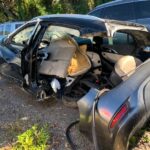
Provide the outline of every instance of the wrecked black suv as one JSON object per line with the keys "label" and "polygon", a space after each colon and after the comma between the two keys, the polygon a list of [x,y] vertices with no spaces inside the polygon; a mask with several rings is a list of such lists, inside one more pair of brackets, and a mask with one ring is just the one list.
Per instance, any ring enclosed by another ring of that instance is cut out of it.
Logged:
{"label": "wrecked black suv", "polygon": [[[100,19],[92,16],[84,15],[52,15],[48,16],[43,16],[35,18],[19,28],[19,29],[4,39],[2,41],[0,45],[0,58],[1,60],[0,73],[15,80],[22,83],[23,88],[35,95],[37,100],[45,100],[55,95],[58,97],[63,97],[63,101],[68,104],[71,102],[78,102],[78,105],[80,113],[80,129],[90,137],[91,137],[93,131],[94,139],[98,139],[97,145],[105,149],[126,149],[128,146],[128,140],[134,132],[144,124],[148,119],[150,115],[149,106],[150,108],[149,93],[149,77],[150,73],[149,66],[150,62],[149,59],[150,48],[148,47],[150,44],[150,35],[144,26],[126,22]],[[94,130],[90,130],[88,130],[94,126]]]}

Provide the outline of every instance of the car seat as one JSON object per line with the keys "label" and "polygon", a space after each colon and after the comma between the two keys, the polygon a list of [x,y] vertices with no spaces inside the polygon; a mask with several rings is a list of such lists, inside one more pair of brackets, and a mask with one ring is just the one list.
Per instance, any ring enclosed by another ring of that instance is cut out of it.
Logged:
{"label": "car seat", "polygon": [[129,79],[127,78],[134,73],[136,69],[142,62],[142,61],[137,58],[136,58],[132,56],[123,56],[123,57],[119,59],[116,63],[114,67],[114,69],[111,74],[110,76],[110,80],[113,85],[117,85],[121,82],[127,80],[125,79]]}

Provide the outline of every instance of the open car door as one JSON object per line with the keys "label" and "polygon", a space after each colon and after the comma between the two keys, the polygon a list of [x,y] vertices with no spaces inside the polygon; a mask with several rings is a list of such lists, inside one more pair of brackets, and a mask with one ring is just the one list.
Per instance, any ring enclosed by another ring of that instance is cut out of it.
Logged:
{"label": "open car door", "polygon": [[36,79],[37,73],[36,75],[37,70],[36,66],[37,56],[37,50],[35,49],[38,49],[39,44],[38,40],[42,34],[45,28],[40,24],[40,20],[38,20],[32,33],[30,38],[27,42],[25,47],[22,51],[21,54],[21,67],[23,78],[26,80],[24,80],[26,85],[31,86],[34,81],[36,81]]}

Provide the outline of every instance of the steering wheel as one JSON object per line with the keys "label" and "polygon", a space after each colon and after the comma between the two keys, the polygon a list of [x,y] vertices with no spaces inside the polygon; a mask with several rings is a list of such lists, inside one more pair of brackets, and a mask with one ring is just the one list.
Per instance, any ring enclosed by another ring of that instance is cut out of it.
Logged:
{"label": "steering wheel", "polygon": [[104,52],[115,53],[113,54],[118,54],[118,53],[115,49],[105,46],[101,46]]}
{"label": "steering wheel", "polygon": [[39,49],[42,49],[46,47],[50,44],[50,41],[46,39],[42,39],[40,43]]}

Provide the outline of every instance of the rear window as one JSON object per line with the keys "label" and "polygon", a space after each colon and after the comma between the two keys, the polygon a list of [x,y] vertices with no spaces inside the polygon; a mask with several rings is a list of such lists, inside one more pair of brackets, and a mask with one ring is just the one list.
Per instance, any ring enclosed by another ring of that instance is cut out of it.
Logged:
{"label": "rear window", "polygon": [[141,2],[136,2],[135,5],[135,11],[137,19],[144,18],[150,18],[150,1],[145,1]]}

